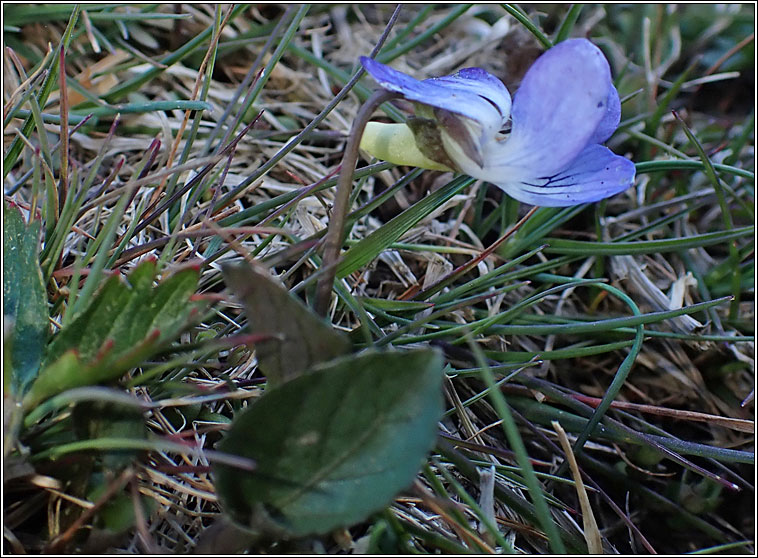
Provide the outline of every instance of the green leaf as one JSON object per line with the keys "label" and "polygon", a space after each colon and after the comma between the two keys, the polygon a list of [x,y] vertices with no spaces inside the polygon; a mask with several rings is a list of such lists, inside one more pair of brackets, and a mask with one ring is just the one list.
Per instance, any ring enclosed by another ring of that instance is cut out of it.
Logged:
{"label": "green leaf", "polygon": [[[81,440],[90,440],[117,436],[145,440],[148,433],[142,408],[134,404],[126,404],[109,401],[88,400],[90,401],[81,401],[74,406],[72,413],[74,428],[77,438]],[[140,452],[133,450],[119,450],[105,453],[100,457],[100,461],[106,471],[112,472],[119,471],[131,463]]]}
{"label": "green leaf", "polygon": [[225,510],[234,520],[255,530],[281,530],[293,536],[327,532],[338,527],[354,524],[387,506],[395,495],[410,484],[433,446],[442,409],[443,361],[437,352],[425,350],[407,352],[372,352],[337,360],[266,393],[235,419],[227,436],[219,445],[222,452],[238,454],[256,461],[255,472],[244,472],[224,466],[214,466],[217,491]]}
{"label": "green leaf", "polygon": [[35,219],[27,226],[19,209],[4,202],[3,233],[4,256],[3,261],[3,295],[5,320],[12,320],[10,358],[11,368],[5,372],[10,376],[10,386],[14,393],[23,393],[38,374],[49,332],[47,296],[39,262],[40,222]]}
{"label": "green leaf", "polygon": [[139,264],[128,276],[128,284],[117,274],[108,278],[90,303],[52,339],[41,373],[22,402],[26,411],[42,401],[67,389],[115,380],[155,352],[158,348],[175,339],[205,303],[189,301],[196,289],[199,273],[197,269],[184,269],[163,280],[157,287],[153,288],[156,269],[155,261],[148,259]]}
{"label": "green leaf", "polygon": [[299,376],[318,363],[325,362],[350,351],[351,345],[347,337],[336,331],[268,275],[244,264],[236,266],[223,266],[223,272],[227,285],[243,303],[250,333],[268,335],[270,339],[257,342],[255,346],[259,366],[273,387]]}
{"label": "green leaf", "polygon": [[[108,498],[99,510],[93,522],[93,528],[89,535],[90,539],[109,534],[123,533],[134,526],[136,522],[136,505],[141,506],[143,515],[149,516],[157,507],[156,500],[143,494],[139,494],[139,503],[135,502],[134,496],[122,489],[117,491]],[[109,490],[113,490],[114,483],[120,480],[116,475],[117,471],[105,468],[105,472],[97,471],[91,473],[88,478],[89,484],[85,496],[88,501],[97,502]],[[92,453],[92,457],[97,455]]]}

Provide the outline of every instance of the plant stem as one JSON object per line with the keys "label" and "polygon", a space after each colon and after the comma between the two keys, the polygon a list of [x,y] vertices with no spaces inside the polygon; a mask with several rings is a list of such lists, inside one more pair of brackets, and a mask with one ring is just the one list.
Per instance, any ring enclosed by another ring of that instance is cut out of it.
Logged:
{"label": "plant stem", "polygon": [[358,150],[362,134],[369,119],[373,113],[382,103],[401,96],[397,93],[384,90],[378,90],[362,105],[357,114],[346,144],[339,175],[333,210],[324,242],[324,249],[322,263],[323,272],[318,281],[314,309],[317,314],[325,316],[327,312],[336,271],[336,266],[343,239],[345,223],[355,167],[358,157]]}

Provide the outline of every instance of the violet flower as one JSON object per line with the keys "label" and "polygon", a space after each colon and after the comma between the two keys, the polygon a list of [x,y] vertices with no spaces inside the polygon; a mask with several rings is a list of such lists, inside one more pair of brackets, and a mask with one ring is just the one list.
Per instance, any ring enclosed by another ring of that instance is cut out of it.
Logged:
{"label": "violet flower", "polygon": [[[609,66],[602,52],[585,38],[563,41],[540,56],[526,74],[512,104],[509,92],[499,79],[480,68],[465,68],[453,75],[420,81],[366,57],[361,58],[362,65],[381,87],[400,94],[414,104],[416,114],[404,124],[368,123],[360,147],[377,157],[396,163],[432,169],[457,171],[494,184],[517,200],[534,205],[559,207],[597,201],[621,192],[634,183],[635,165],[601,145],[616,129],[620,120],[620,103],[618,93],[612,84]],[[510,120],[510,132],[505,131]]]}

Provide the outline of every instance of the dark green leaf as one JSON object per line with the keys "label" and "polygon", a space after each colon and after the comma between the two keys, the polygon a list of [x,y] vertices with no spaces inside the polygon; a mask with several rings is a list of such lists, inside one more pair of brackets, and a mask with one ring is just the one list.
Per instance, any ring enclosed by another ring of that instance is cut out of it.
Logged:
{"label": "dark green leaf", "polygon": [[243,302],[250,332],[254,334],[270,335],[270,339],[254,344],[260,368],[272,385],[278,385],[298,376],[316,364],[330,360],[348,352],[351,346],[349,340],[321,319],[268,275],[243,264],[236,266],[226,266],[222,269],[229,289]]}
{"label": "dark green leaf", "polygon": [[[133,527],[136,521],[134,497],[125,490],[121,490],[112,495],[98,511],[89,541],[108,534],[122,533]],[[119,482],[114,471],[106,469],[105,473],[98,471],[90,474],[88,479],[89,483],[85,497],[90,501],[98,501],[108,489],[112,489],[114,482]],[[142,514],[149,515],[157,506],[156,500],[140,493],[139,497],[140,501],[138,505],[142,507]]]}
{"label": "dark green leaf", "polygon": [[47,297],[39,261],[40,221],[34,220],[27,226],[19,209],[4,202],[3,235],[4,254],[3,261],[3,294],[5,319],[12,320],[12,336],[10,361],[11,369],[5,372],[10,375],[11,389],[16,393],[23,393],[38,374],[49,332]]}
{"label": "dark green leaf", "polygon": [[443,363],[439,354],[428,349],[408,352],[373,352],[337,360],[268,392],[235,419],[227,436],[220,444],[220,451],[255,459],[256,471],[246,472],[224,466],[215,466],[216,488],[225,509],[235,520],[256,530],[280,529],[295,536],[324,532],[356,523],[387,506],[398,492],[409,486],[435,441],[438,421],[442,414],[442,391]]}
{"label": "dark green leaf", "polygon": [[[113,402],[114,401],[82,401],[75,405],[72,413],[74,428],[77,438],[81,440],[112,437],[120,437],[140,439],[147,439],[147,429],[144,416],[141,408],[134,404],[126,405]],[[111,452],[105,452],[100,458],[105,470],[112,472],[120,470],[132,462],[139,451],[131,450],[119,450]]]}

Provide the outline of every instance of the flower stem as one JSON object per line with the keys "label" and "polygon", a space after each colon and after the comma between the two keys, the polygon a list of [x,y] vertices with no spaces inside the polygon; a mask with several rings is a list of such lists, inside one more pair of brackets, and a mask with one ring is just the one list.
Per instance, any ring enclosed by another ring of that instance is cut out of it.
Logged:
{"label": "flower stem", "polygon": [[322,316],[326,315],[328,308],[341,246],[343,241],[344,229],[355,167],[357,160],[361,136],[369,119],[373,113],[382,103],[401,96],[396,93],[384,90],[378,90],[362,105],[357,114],[346,144],[341,166],[333,209],[324,243],[324,249],[322,263],[322,274],[318,282],[316,292],[315,312]]}

